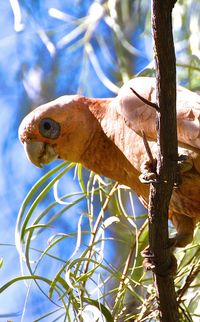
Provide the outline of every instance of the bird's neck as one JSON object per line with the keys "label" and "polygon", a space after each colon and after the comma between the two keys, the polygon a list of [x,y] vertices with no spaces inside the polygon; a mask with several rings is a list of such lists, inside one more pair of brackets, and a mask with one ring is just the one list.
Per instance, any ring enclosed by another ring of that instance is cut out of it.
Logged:
{"label": "bird's neck", "polygon": [[144,190],[143,186],[138,179],[139,175],[140,162],[137,158],[137,141],[142,140],[136,133],[126,126],[125,122],[122,116],[117,113],[114,104],[115,103],[114,99],[84,99],[87,100],[87,106],[91,114],[91,128],[93,128],[91,134],[91,139],[82,157],[81,163],[88,168],[92,169],[95,172],[115,180],[132,188],[139,194],[141,193],[141,189]]}

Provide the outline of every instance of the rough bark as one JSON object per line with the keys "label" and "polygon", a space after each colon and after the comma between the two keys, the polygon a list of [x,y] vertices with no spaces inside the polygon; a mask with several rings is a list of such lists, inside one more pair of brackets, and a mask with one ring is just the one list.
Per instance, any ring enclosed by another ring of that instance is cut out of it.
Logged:
{"label": "rough bark", "polygon": [[172,30],[172,10],[176,1],[168,0],[152,0],[152,24],[154,43],[156,71],[157,93],[157,103],[159,110],[157,113],[157,135],[158,150],[157,163],[157,173],[158,179],[157,183],[151,184],[150,191],[149,214],[149,243],[154,265],[155,265],[154,274],[156,288],[159,301],[160,319],[163,322],[174,322],[179,320],[175,289],[173,277],[171,273],[171,268],[173,265],[173,256],[169,247],[168,230],[168,208],[173,188],[177,175],[177,149],[176,104],[176,69],[174,48]]}

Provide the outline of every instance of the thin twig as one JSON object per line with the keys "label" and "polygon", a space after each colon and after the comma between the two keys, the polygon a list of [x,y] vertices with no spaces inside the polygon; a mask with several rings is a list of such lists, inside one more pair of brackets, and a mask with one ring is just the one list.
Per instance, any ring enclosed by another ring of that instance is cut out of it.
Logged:
{"label": "thin twig", "polygon": [[159,111],[159,108],[157,104],[148,100],[147,99],[143,97],[132,88],[130,88],[135,95],[144,103],[154,108],[155,109],[157,110],[155,111]]}
{"label": "thin twig", "polygon": [[152,165],[156,162],[155,161],[152,154],[150,147],[145,134],[144,130],[141,131],[141,132],[143,140],[143,141],[147,154]]}

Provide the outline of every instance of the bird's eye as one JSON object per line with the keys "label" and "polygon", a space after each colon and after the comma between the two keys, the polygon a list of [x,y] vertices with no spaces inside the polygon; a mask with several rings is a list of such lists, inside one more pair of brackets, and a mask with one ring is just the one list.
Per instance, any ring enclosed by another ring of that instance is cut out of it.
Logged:
{"label": "bird's eye", "polygon": [[43,136],[47,138],[54,139],[58,138],[58,137],[60,133],[60,124],[55,121],[51,119],[46,118],[46,119],[41,120],[39,124],[39,131],[42,135]]}

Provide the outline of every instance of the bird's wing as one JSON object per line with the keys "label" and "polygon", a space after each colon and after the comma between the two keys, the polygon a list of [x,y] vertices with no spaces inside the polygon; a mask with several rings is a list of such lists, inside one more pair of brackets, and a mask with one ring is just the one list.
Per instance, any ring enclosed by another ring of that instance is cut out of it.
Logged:
{"label": "bird's wing", "polygon": [[177,119],[178,133],[179,141],[187,144],[192,147],[200,149],[200,122],[199,124],[200,116],[200,95],[197,94],[182,87],[177,87]]}
{"label": "bird's wing", "polygon": [[[155,79],[148,77],[140,77],[131,80],[124,85],[120,90],[118,95],[116,98],[116,108],[119,114],[123,115],[124,118],[129,127],[139,134],[144,131],[148,139],[156,140],[156,109],[146,104],[134,94],[131,88],[135,90],[138,94],[147,100],[156,103],[155,84]],[[200,97],[199,95],[184,88],[185,87],[178,86],[177,91],[177,121],[178,137],[179,143],[183,146],[200,149],[200,126],[199,122],[200,118]]]}
{"label": "bird's wing", "polygon": [[129,81],[123,85],[119,92],[117,97],[115,99],[116,106],[117,112],[123,116],[128,126],[137,133],[141,134],[142,129],[148,138],[154,139],[156,134],[155,120],[156,116],[156,110],[146,104],[139,98],[133,93],[132,89],[137,92],[140,96],[149,101],[155,102],[155,78],[140,77],[142,78],[136,78]]}

